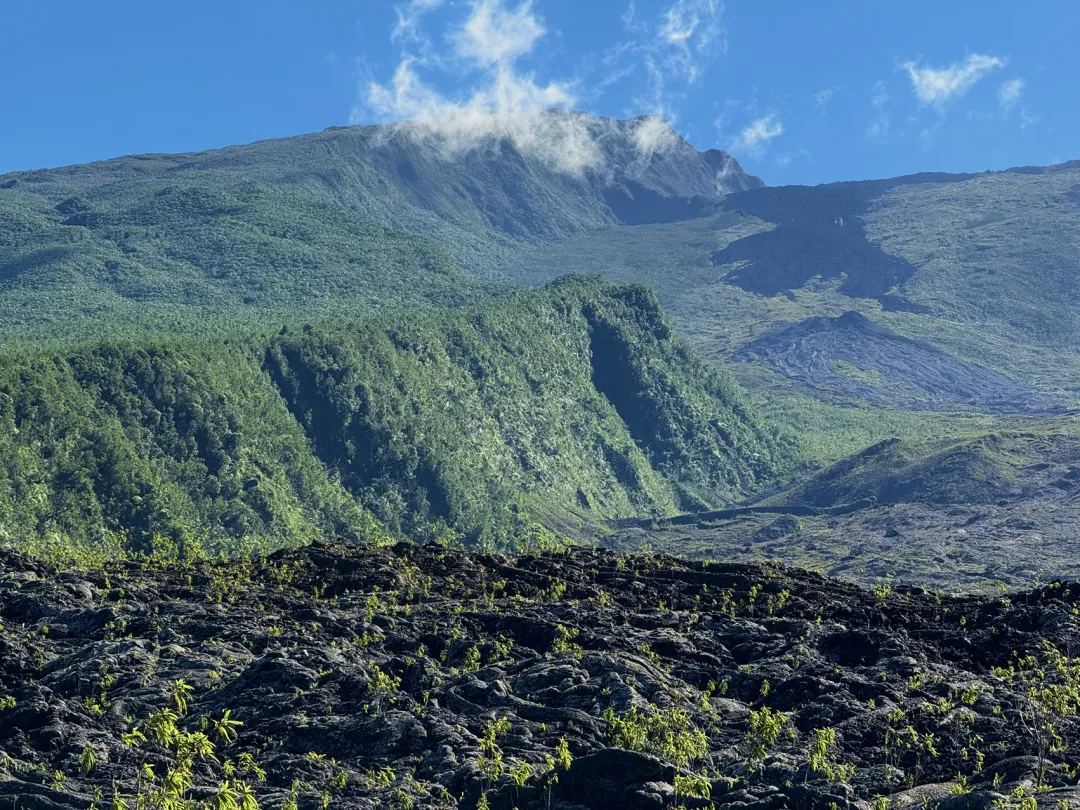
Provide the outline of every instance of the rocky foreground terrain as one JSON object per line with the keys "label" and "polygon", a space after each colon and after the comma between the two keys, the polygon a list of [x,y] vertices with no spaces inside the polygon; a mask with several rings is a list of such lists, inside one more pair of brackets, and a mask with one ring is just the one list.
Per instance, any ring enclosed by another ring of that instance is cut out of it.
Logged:
{"label": "rocky foreground terrain", "polygon": [[261,559],[187,564],[124,561],[94,571],[60,570],[18,553],[0,550],[0,808],[19,810],[185,808],[217,810],[444,807],[657,810],[673,807],[783,808],[1064,807],[1080,805],[1076,753],[1080,666],[1069,657],[1080,645],[1076,608],[1080,587],[1059,583],[1002,598],[950,597],[883,584],[872,590],[783,567],[709,563],[581,549],[504,558],[410,544],[386,548],[319,544]]}

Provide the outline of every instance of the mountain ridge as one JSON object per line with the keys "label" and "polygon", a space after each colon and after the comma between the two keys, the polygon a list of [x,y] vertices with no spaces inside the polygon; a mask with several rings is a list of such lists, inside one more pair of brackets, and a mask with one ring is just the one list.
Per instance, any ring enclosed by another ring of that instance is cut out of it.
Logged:
{"label": "mountain ridge", "polygon": [[397,128],[353,127],[190,154],[129,156],[93,164],[4,175],[0,192],[0,316],[9,336],[62,334],[81,329],[92,335],[104,321],[138,329],[183,330],[185,320],[285,320],[288,313],[344,315],[389,308],[460,304],[499,292],[483,279],[503,280],[497,268],[523,245],[549,243],[628,221],[671,221],[700,215],[719,204],[730,182],[732,188],[761,184],[724,153],[700,153],[670,130],[647,133],[665,149],[642,152],[637,138],[649,120],[622,122],[554,114],[543,120],[568,121],[594,140],[607,166],[575,174],[557,169],[526,140],[519,149],[511,138],[478,140],[475,147],[444,155],[444,142]]}

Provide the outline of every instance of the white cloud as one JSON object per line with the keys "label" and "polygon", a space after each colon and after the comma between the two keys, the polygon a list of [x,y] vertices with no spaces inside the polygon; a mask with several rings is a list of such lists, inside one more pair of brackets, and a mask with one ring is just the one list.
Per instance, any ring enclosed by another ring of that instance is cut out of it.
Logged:
{"label": "white cloud", "polygon": [[416,71],[414,60],[406,59],[401,62],[389,86],[371,82],[366,93],[366,107],[384,121],[396,123],[395,130],[430,142],[448,156],[479,147],[492,138],[508,138],[521,152],[533,154],[561,171],[576,175],[603,162],[598,146],[577,116],[553,116],[545,113],[549,108],[570,106],[574,99],[567,86],[556,83],[540,85],[530,76],[517,76],[507,64],[496,68],[484,86],[477,89],[464,101],[451,101],[423,82]]}
{"label": "white cloud", "polygon": [[657,30],[657,40],[662,49],[667,49],[665,60],[670,68],[681,72],[691,84],[699,80],[709,59],[726,49],[726,40],[724,30],[719,23],[724,8],[718,0],[676,0],[660,17],[660,23]]}
{"label": "white cloud", "polygon": [[873,140],[882,140],[888,135],[891,124],[891,119],[887,107],[889,100],[889,95],[886,89],[884,82],[879,80],[873,87],[874,94],[871,100],[872,116],[866,130],[866,136]]}
{"label": "white cloud", "polygon": [[633,136],[636,148],[642,156],[647,158],[657,153],[665,152],[679,144],[681,139],[671,126],[663,117],[656,115],[651,115],[640,120],[634,129]]}
{"label": "white cloud", "polygon": [[641,91],[634,96],[625,114],[631,115],[648,114],[661,116],[672,122],[677,120],[677,107],[684,101],[687,90],[700,82],[711,62],[727,50],[726,33],[721,23],[723,6],[720,0],[676,0],[653,17],[645,17],[632,1],[621,18],[628,38],[604,52],[603,65],[609,74],[594,84],[601,89],[634,74],[643,75],[644,83]]}
{"label": "white cloud", "polygon": [[397,21],[390,38],[394,41],[405,38],[423,39],[419,29],[419,22],[425,14],[443,5],[446,0],[411,0],[407,4],[396,6],[395,10],[397,17]]}
{"label": "white cloud", "polygon": [[[1030,126],[1037,126],[1041,121],[1041,117],[1031,114],[1026,106],[1022,105],[1021,108],[1021,130],[1024,131]],[[1053,162],[1056,163],[1062,162],[1059,160]]]}
{"label": "white cloud", "polygon": [[[569,83],[537,81],[534,75],[517,71],[517,61],[532,52],[547,31],[528,0],[513,8],[507,8],[501,0],[474,0],[464,21],[454,28],[448,37],[454,61],[471,63],[482,71],[477,83],[461,98],[453,99],[444,96],[423,79],[419,72],[429,61],[406,52],[388,84],[370,80],[363,88],[361,104],[353,111],[352,120],[355,124],[373,116],[380,122],[394,124],[393,131],[428,140],[446,155],[479,147],[494,137],[510,139],[520,151],[534,154],[563,172],[578,173],[601,162],[600,150],[577,117],[544,115],[547,109],[570,107],[576,100]],[[438,0],[420,0],[429,9],[438,5]]]}
{"label": "white cloud", "polygon": [[1005,113],[1011,112],[1022,96],[1026,87],[1026,82],[1021,77],[1015,77],[1006,81],[999,86],[998,92],[998,96],[1001,107]]}
{"label": "white cloud", "polygon": [[834,90],[830,88],[823,88],[814,94],[814,100],[816,104],[823,112],[834,94]]}
{"label": "white cloud", "polygon": [[756,158],[762,157],[769,142],[783,134],[784,130],[781,122],[775,114],[771,113],[754,121],[746,127],[731,141],[730,150],[737,153],[744,153]]}
{"label": "white cloud", "polygon": [[[471,0],[465,19],[453,27],[446,38],[451,50],[443,59],[405,52],[389,82],[367,81],[362,88],[360,104],[353,110],[352,121],[356,124],[371,118],[392,125],[389,131],[424,140],[448,157],[492,143],[492,139],[509,139],[520,152],[533,156],[560,171],[572,174],[603,167],[603,153],[599,145],[610,124],[567,111],[578,101],[570,82],[538,81],[535,74],[519,70],[518,61],[534,52],[548,31],[528,0],[510,8],[504,0]],[[631,123],[625,133],[637,147],[636,165],[643,165],[655,154],[677,146],[682,141],[665,119],[648,115]],[[474,83],[459,97],[451,98],[439,92],[421,73],[434,66],[444,69],[465,64],[473,66],[467,74]],[[417,0],[399,10],[399,21],[424,5],[426,11],[441,4],[440,0]],[[415,31],[408,44],[424,51],[430,40]],[[404,40],[400,23],[393,35]],[[564,114],[552,114],[551,109],[564,109]]]}
{"label": "white cloud", "polygon": [[797,160],[808,160],[812,157],[810,151],[804,148],[800,148],[794,152],[790,152],[784,153],[778,156],[775,161],[777,166],[781,168],[785,168]]}
{"label": "white cloud", "polygon": [[[520,150],[570,174],[601,168],[606,124],[568,112],[580,103],[580,80],[590,78],[587,101],[599,96],[608,85],[636,74],[645,78],[641,89],[625,115],[642,115],[621,132],[631,138],[639,154],[631,165],[642,166],[654,155],[684,142],[668,122],[676,120],[676,105],[688,88],[700,79],[708,62],[727,46],[720,20],[723,8],[719,0],[676,0],[654,16],[645,17],[632,1],[621,18],[626,31],[625,41],[605,52],[601,62],[578,76],[578,81],[544,78],[523,67],[524,60],[535,57],[550,34],[533,0],[404,0],[397,8],[397,23],[390,36],[403,50],[393,75],[383,80],[370,76],[361,84],[360,98],[351,115],[352,123],[378,122],[391,125],[389,132],[425,139],[447,157],[491,143],[491,138],[507,138]],[[425,16],[437,9],[462,10],[457,20],[438,19],[442,30],[427,24]],[[446,84],[461,88],[453,94],[437,89]]]}
{"label": "white cloud", "polygon": [[474,0],[471,13],[463,25],[452,35],[451,40],[459,57],[472,60],[482,66],[487,66],[510,62],[531,52],[537,41],[546,34],[546,29],[533,12],[531,0],[526,0],[514,10],[506,9],[501,0]]}
{"label": "white cloud", "polygon": [[961,96],[989,72],[1005,65],[1004,61],[994,56],[981,54],[971,54],[965,60],[943,68],[920,67],[916,61],[903,62],[902,67],[907,71],[917,98],[924,103],[942,105],[953,98]]}

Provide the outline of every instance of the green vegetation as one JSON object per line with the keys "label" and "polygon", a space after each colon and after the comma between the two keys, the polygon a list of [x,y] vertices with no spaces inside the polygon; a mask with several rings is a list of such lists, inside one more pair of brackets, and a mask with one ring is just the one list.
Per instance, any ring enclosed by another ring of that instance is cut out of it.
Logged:
{"label": "green vegetation", "polygon": [[681,709],[639,711],[636,706],[621,716],[617,715],[611,707],[604,712],[603,719],[609,723],[608,742],[612,745],[634,751],[650,753],[683,768],[706,757],[709,752],[708,738],[687,713]]}
{"label": "green vegetation", "polygon": [[360,213],[332,204],[311,188],[268,184],[256,180],[212,175],[193,181],[133,181],[120,189],[48,183],[22,194],[18,189],[32,186],[26,182],[0,193],[0,339],[22,341],[45,338],[94,338],[102,333],[220,333],[303,317],[354,316],[358,313],[466,303],[495,291],[465,275],[445,248],[428,239],[368,220]]}
{"label": "green vegetation", "polygon": [[156,539],[188,547],[191,553],[200,542],[213,547],[233,546],[241,540],[256,548],[304,543],[323,533],[370,534],[375,524],[311,453],[307,438],[259,367],[263,353],[257,346],[230,342],[202,345],[167,342],[155,346],[109,345],[62,354],[30,351],[6,360],[0,372],[0,542],[46,546],[68,540],[89,548],[118,542],[148,550]]}
{"label": "green vegetation", "polygon": [[[510,151],[482,149],[445,158],[436,144],[377,127],[350,127],[195,154],[133,156],[82,166],[14,173],[0,177],[0,339],[94,336],[104,330],[201,333],[276,322],[295,316],[312,318],[465,303],[498,289],[476,279],[502,277],[520,247],[557,242],[622,221],[662,221],[694,215],[720,197],[713,160],[686,145],[655,168],[634,166],[631,191],[605,172],[572,179],[542,161]],[[590,118],[582,124],[595,130],[600,148],[611,151],[611,170],[619,171],[634,137],[633,124]],[[733,188],[759,184],[725,159],[725,176]]]}
{"label": "green vegetation", "polygon": [[945,440],[884,441],[835,464],[783,497],[786,502],[823,506],[846,504],[867,497],[882,503],[952,503],[985,504],[1020,494],[1026,477],[1033,473],[1026,468],[1039,462],[1038,454],[1048,443],[1068,453],[1074,444],[1069,433],[1046,430],[1038,432],[1001,432],[978,434]]}
{"label": "green vegetation", "polygon": [[130,341],[63,350],[9,348],[0,375],[0,542],[44,545],[67,539],[88,547],[119,543],[146,550],[159,543],[214,550],[295,545],[329,534],[360,539],[388,531],[418,539],[454,536],[491,546],[540,542],[536,521],[567,529],[617,516],[661,515],[733,501],[773,481],[791,457],[787,444],[758,420],[729,379],[695,359],[671,332],[653,297],[642,288],[620,288],[580,278],[480,307],[334,325],[287,328],[272,338]]}
{"label": "green vegetation", "polygon": [[1032,748],[1039,761],[1038,775],[1040,787],[1044,781],[1050,758],[1065,751],[1065,741],[1062,735],[1063,727],[1080,712],[1080,661],[1063,653],[1047,640],[1037,653],[1019,656],[1011,666],[995,668],[995,676],[1018,686],[1022,699],[1008,714],[1008,718],[1026,733],[1031,740]]}
{"label": "green vegetation", "polygon": [[[434,143],[385,129],[353,127],[191,155],[149,155],[0,177],[0,543],[17,543],[50,555],[109,553],[121,548],[200,553],[293,546],[326,535],[538,548],[610,536],[611,520],[700,513],[770,491],[769,505],[980,504],[1070,489],[1064,454],[1036,488],[1023,470],[1047,461],[1019,446],[1018,433],[1037,433],[1056,446],[1076,422],[1070,417],[987,415],[913,383],[891,340],[903,335],[951,355],[930,382],[974,390],[948,373],[956,358],[1015,380],[1018,401],[1066,405],[1080,393],[1075,287],[1077,167],[966,176],[929,175],[895,180],[717,193],[717,158],[739,189],[757,186],[718,154],[679,147],[661,161],[626,166],[632,124],[582,118],[600,142],[611,173],[570,178],[528,155],[479,149],[445,160]],[[829,570],[877,567],[866,578],[952,564],[894,540],[902,527],[887,525],[884,548],[853,518],[808,515],[802,525],[747,513],[725,523],[691,528],[665,551],[773,556]],[[803,355],[775,365],[740,349],[773,329],[853,312],[873,321],[879,340],[826,350],[806,369]],[[960,528],[943,539],[968,576],[1011,582],[1014,574],[991,570]],[[502,284],[544,284],[570,271],[650,285],[656,295],[574,280],[530,297]],[[670,326],[721,373],[708,369],[673,337],[656,301],[671,313]],[[894,437],[903,440],[872,460],[862,452]],[[1014,515],[1017,532],[1040,520]],[[795,445],[766,426],[782,426]]]}
{"label": "green vegetation", "polygon": [[777,743],[784,732],[794,737],[794,730],[789,724],[789,718],[782,712],[774,710],[767,706],[762,706],[756,710],[750,710],[749,727],[746,734],[744,755],[748,771],[752,773],[760,769],[768,754]]}

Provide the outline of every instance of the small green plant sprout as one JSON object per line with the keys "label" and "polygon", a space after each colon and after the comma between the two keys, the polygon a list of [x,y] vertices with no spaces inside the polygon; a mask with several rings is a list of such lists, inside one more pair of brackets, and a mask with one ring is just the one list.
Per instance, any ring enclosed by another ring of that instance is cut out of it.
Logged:
{"label": "small green plant sprout", "polygon": [[168,746],[172,744],[178,733],[177,724],[179,717],[176,712],[166,708],[162,708],[150,715],[146,723],[147,736],[162,745]]}
{"label": "small green plant sprout", "polygon": [[788,726],[788,718],[784,713],[770,709],[767,705],[750,713],[750,719],[745,741],[745,759],[748,772],[755,772],[760,769],[770,749],[775,746],[782,734]]}
{"label": "small green plant sprout", "polygon": [[177,711],[181,715],[187,714],[189,700],[195,689],[183,679],[179,679],[174,683],[171,691],[170,698]]}
{"label": "small green plant sprout", "polygon": [[971,787],[967,783],[967,776],[960,774],[955,782],[950,786],[949,791],[950,795],[963,795],[968,793],[971,791]]}
{"label": "small green plant sprout", "polygon": [[301,784],[298,780],[294,780],[291,784],[289,792],[283,800],[281,810],[298,810],[300,788]]}
{"label": "small green plant sprout", "polygon": [[9,695],[9,696],[0,697],[0,712],[14,709],[16,706],[16,700],[14,697]]}
{"label": "small green plant sprout", "polygon": [[256,779],[261,782],[266,780],[266,773],[250,752],[245,752],[240,754],[237,761],[237,766],[242,773],[252,776]]}
{"label": "small green plant sprout", "polygon": [[763,587],[761,584],[755,584],[750,587],[747,593],[746,607],[748,613],[753,614],[754,610],[754,605],[758,596],[762,593]]}
{"label": "small green plant sprout", "polygon": [[639,648],[640,652],[650,661],[650,663],[659,668],[663,667],[663,660],[652,648],[648,643],[642,643]]}
{"label": "small green plant sprout", "polygon": [[807,778],[810,772],[823,774],[829,782],[843,782],[850,781],[854,774],[855,766],[851,764],[841,764],[832,757],[832,750],[837,744],[837,737],[835,729],[831,728],[813,729],[808,752],[808,760],[809,768]]}
{"label": "small green plant sprout", "polygon": [[580,654],[583,650],[582,646],[575,641],[578,637],[580,631],[576,628],[568,628],[559,623],[556,629],[558,634],[552,645],[553,652],[560,653],[569,653],[575,655]]}
{"label": "small green plant sprout", "polygon": [[888,810],[891,804],[891,799],[888,797],[879,795],[873,800],[872,805],[873,810]]}
{"label": "small green plant sprout", "polygon": [[474,646],[470,646],[466,651],[462,665],[462,671],[467,672],[474,672],[479,670],[481,666],[481,657],[480,650]]}
{"label": "small green plant sprout", "polygon": [[401,685],[401,678],[388,675],[380,669],[376,668],[372,674],[368,689],[375,698],[376,708],[381,711],[385,703],[393,703]]}
{"label": "small green plant sprout", "polygon": [[334,773],[331,779],[331,786],[338,791],[344,790],[348,783],[348,772],[342,768],[338,768]]}
{"label": "small green plant sprout", "polygon": [[1080,712],[1080,659],[1069,658],[1048,641],[1044,641],[1040,655],[1030,655],[1019,658],[1011,667],[993,669],[995,675],[1019,687],[1022,698],[1012,712],[1014,721],[1031,737],[1039,763],[1039,786],[1044,783],[1050,756],[1062,752],[1066,746],[1059,730],[1066,720]]}
{"label": "small green plant sprout", "polygon": [[504,716],[486,724],[479,741],[480,763],[481,772],[491,784],[495,784],[506,770],[502,750],[497,742],[497,738],[510,732],[511,724],[509,719]]}
{"label": "small green plant sprout", "polygon": [[652,754],[681,768],[705,757],[708,751],[708,741],[703,731],[695,726],[688,714],[682,709],[674,708],[663,711],[642,712],[636,706],[619,718],[610,706],[601,717],[609,723],[607,738],[612,745],[634,751]]}
{"label": "small green plant sprout", "polygon": [[136,748],[141,744],[146,742],[146,737],[142,731],[137,727],[133,727],[130,732],[125,733],[121,737],[121,742],[124,747],[130,749]]}
{"label": "small green plant sprout", "polygon": [[214,731],[225,743],[231,743],[236,739],[238,734],[237,729],[243,726],[242,722],[231,718],[231,709],[225,709],[221,718],[212,720]]}
{"label": "small green plant sprout", "polygon": [[526,786],[533,773],[533,768],[527,761],[521,761],[510,768],[508,772],[514,785],[518,788],[522,788]]}
{"label": "small green plant sprout", "polygon": [[884,605],[893,593],[893,575],[891,573],[873,587],[873,592],[879,604]]}
{"label": "small green plant sprout", "polygon": [[96,766],[96,756],[94,750],[90,746],[86,746],[82,750],[79,763],[79,773],[84,776],[90,774]]}
{"label": "small green plant sprout", "polygon": [[397,777],[395,771],[389,766],[384,766],[377,770],[365,770],[364,776],[369,785],[374,788],[387,788],[391,786],[395,783]]}
{"label": "small green plant sprout", "polygon": [[711,782],[702,776],[695,774],[684,775],[678,773],[674,779],[674,797],[676,806],[680,806],[680,798],[697,798],[706,801],[711,801]]}
{"label": "small green plant sprout", "polygon": [[562,770],[569,770],[572,763],[572,757],[566,737],[562,737],[556,745],[554,755],[556,765]]}
{"label": "small green plant sprout", "polygon": [[568,589],[567,585],[564,581],[558,580],[552,580],[551,586],[546,595],[547,601],[554,602],[560,601],[566,593]]}

